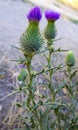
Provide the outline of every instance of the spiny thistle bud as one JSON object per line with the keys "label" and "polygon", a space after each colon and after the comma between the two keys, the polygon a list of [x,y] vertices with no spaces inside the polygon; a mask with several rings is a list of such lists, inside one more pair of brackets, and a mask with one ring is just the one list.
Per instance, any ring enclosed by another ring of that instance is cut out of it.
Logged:
{"label": "spiny thistle bud", "polygon": [[27,56],[33,54],[35,52],[39,51],[43,43],[43,39],[40,33],[39,28],[39,22],[42,16],[41,12],[39,7],[36,7],[32,9],[31,10],[27,16],[28,20],[29,20],[29,24],[27,29],[23,35],[22,34],[21,41],[21,45],[24,55]]}
{"label": "spiny thistle bud", "polygon": [[75,65],[75,59],[74,55],[72,51],[69,51],[66,57],[66,65],[69,67],[71,67]]}
{"label": "spiny thistle bud", "polygon": [[59,19],[60,18],[60,14],[57,12],[50,10],[46,10],[45,12],[45,16],[48,21],[48,23],[44,33],[47,40],[48,39],[54,39],[56,35],[55,21]]}

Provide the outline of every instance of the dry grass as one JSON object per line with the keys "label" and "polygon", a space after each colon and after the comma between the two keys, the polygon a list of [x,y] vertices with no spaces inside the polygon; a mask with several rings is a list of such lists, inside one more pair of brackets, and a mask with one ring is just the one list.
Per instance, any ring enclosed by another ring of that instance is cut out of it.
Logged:
{"label": "dry grass", "polygon": [[78,0],[58,0],[58,1],[63,3],[73,8],[74,9],[78,10]]}

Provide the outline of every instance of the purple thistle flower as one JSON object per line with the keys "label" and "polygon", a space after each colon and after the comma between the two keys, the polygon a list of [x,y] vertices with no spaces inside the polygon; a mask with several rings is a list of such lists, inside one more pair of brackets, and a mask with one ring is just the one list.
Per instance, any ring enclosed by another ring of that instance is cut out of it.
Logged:
{"label": "purple thistle flower", "polygon": [[60,13],[56,12],[52,10],[46,10],[45,12],[45,16],[47,20],[55,21],[59,19],[60,17]]}
{"label": "purple thistle flower", "polygon": [[27,16],[27,17],[29,21],[34,21],[39,22],[42,16],[42,14],[40,9],[37,5],[36,7],[32,8]]}

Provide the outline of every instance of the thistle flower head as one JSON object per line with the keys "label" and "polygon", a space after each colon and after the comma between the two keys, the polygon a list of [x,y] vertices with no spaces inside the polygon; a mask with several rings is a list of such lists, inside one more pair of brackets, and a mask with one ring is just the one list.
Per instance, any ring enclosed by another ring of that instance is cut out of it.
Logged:
{"label": "thistle flower head", "polygon": [[36,7],[32,8],[27,16],[28,20],[31,21],[39,22],[42,16],[42,14],[40,9],[37,5]]}
{"label": "thistle flower head", "polygon": [[75,64],[75,59],[74,55],[72,51],[69,51],[66,57],[66,65],[70,67],[74,66]]}
{"label": "thistle flower head", "polygon": [[22,50],[24,55],[27,59],[28,56],[29,58],[33,56],[35,53],[36,52],[38,52],[42,46],[43,42],[43,39],[40,33],[39,26],[39,24],[38,24],[42,16],[41,11],[39,7],[33,7],[35,8],[31,9],[27,17],[29,21],[29,23],[28,27],[24,33],[21,37],[20,41],[21,45],[21,50]]}
{"label": "thistle flower head", "polygon": [[45,12],[45,16],[48,21],[50,20],[51,21],[55,21],[59,19],[60,17],[60,13],[50,10],[46,10]]}

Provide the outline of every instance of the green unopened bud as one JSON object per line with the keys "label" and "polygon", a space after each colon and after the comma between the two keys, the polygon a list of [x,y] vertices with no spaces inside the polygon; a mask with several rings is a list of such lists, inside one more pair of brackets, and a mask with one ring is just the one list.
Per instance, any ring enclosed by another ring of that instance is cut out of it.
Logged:
{"label": "green unopened bud", "polygon": [[22,69],[18,77],[19,82],[20,81],[24,81],[26,79],[27,75],[26,69]]}
{"label": "green unopened bud", "polygon": [[66,57],[66,65],[70,67],[74,66],[75,64],[75,59],[74,55],[72,51],[69,51]]}
{"label": "green unopened bud", "polygon": [[53,21],[48,21],[47,28],[46,26],[44,34],[46,39],[54,39],[56,35],[56,33],[55,22]]}

